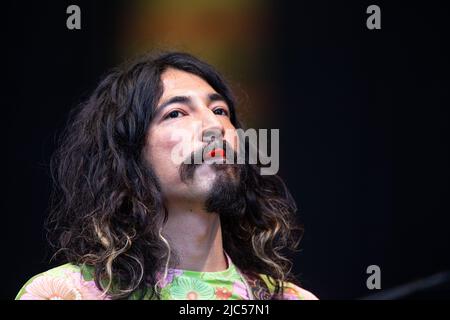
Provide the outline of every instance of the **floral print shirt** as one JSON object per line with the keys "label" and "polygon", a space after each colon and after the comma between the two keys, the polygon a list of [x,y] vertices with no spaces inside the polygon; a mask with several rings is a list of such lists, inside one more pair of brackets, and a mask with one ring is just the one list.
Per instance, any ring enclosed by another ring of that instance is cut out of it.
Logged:
{"label": "floral print shirt", "polygon": [[[166,277],[159,273],[159,283],[161,299],[166,300],[248,300],[261,297],[257,291],[253,290],[253,286],[246,280],[228,257],[228,267],[225,271],[211,272],[203,272],[175,269],[169,269]],[[109,300],[108,296],[96,287],[92,273],[72,264],[65,264],[37,275],[27,281],[16,296],[16,300]],[[289,282],[285,284],[283,299],[290,300],[316,300],[317,296]],[[267,276],[261,276],[271,294],[274,288]],[[138,299],[136,294],[132,294],[129,299]],[[144,299],[150,299],[150,293],[144,295]]]}

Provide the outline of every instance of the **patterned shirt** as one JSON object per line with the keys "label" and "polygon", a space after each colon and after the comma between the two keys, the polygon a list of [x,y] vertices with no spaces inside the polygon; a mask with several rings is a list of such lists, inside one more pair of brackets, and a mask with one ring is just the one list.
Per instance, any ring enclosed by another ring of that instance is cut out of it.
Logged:
{"label": "patterned shirt", "polygon": [[[176,269],[169,269],[166,275],[158,274],[158,285],[160,289],[160,297],[164,300],[250,300],[263,298],[261,291],[255,290],[256,286],[246,279],[228,256],[228,266],[226,270],[214,272],[204,272]],[[16,296],[16,300],[109,300],[108,295],[98,289],[94,282],[92,269],[84,268],[68,263],[39,274],[27,281]],[[280,299],[291,300],[317,300],[317,296],[287,281],[284,285],[284,294]],[[268,276],[260,275],[271,295],[275,289]],[[144,297],[144,299],[151,299],[150,290]],[[137,294],[132,294],[129,299],[139,299]]]}

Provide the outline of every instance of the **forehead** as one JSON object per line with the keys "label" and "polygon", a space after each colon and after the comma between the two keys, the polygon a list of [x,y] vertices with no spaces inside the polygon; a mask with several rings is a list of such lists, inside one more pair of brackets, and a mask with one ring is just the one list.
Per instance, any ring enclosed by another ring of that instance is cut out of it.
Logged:
{"label": "forehead", "polygon": [[161,76],[161,80],[163,87],[163,94],[160,100],[162,100],[170,96],[179,95],[201,95],[213,93],[217,93],[205,80],[198,76],[184,71],[172,68],[169,68],[163,72]]}

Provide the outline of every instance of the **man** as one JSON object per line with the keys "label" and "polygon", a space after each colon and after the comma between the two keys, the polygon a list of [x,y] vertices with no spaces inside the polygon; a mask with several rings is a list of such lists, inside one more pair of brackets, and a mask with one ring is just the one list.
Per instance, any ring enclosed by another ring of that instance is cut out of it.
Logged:
{"label": "man", "polygon": [[[234,99],[227,84],[212,67],[190,55],[182,53],[167,53],[155,57],[146,56],[114,70],[104,78],[88,100],[78,108],[71,119],[52,162],[56,184],[49,224],[54,245],[67,263],[31,278],[20,290],[16,299],[317,299],[314,295],[294,284],[289,261],[282,251],[296,246],[295,203],[281,179],[275,175],[260,175],[258,165],[227,160],[236,160],[244,143],[238,139],[237,129],[242,127],[237,118]],[[177,160],[175,149],[181,146],[184,151],[182,161]]]}

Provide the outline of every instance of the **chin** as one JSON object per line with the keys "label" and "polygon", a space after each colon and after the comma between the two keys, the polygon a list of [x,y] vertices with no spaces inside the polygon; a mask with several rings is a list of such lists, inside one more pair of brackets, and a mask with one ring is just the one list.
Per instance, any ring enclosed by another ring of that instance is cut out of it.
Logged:
{"label": "chin", "polygon": [[210,191],[212,188],[218,176],[217,172],[211,166],[207,165],[201,165],[196,171],[194,175],[194,178],[190,187],[206,193]]}

